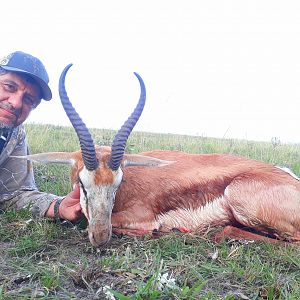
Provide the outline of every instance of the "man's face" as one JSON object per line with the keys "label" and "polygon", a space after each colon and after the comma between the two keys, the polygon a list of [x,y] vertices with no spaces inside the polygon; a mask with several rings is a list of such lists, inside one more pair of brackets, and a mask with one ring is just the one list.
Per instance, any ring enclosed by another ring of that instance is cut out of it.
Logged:
{"label": "man's face", "polygon": [[39,104],[41,99],[39,87],[31,80],[21,74],[12,72],[9,72],[0,76],[0,128],[12,128],[24,122],[28,116],[31,110]]}

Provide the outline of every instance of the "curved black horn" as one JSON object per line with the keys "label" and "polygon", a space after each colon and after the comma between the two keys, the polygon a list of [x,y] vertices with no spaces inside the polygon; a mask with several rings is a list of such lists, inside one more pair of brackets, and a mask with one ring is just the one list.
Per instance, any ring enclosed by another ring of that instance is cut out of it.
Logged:
{"label": "curved black horn", "polygon": [[144,83],[141,77],[136,73],[134,73],[138,79],[140,84],[141,90],[140,98],[138,103],[135,109],[131,115],[123,125],[116,135],[113,141],[112,146],[111,155],[108,163],[109,167],[113,170],[117,170],[119,167],[124,154],[127,140],[132,130],[140,117],[144,107],[146,98],[146,91]]}
{"label": "curved black horn", "polygon": [[67,72],[72,65],[73,64],[68,64],[64,69],[60,77],[59,82],[59,93],[62,105],[69,119],[77,134],[79,140],[82,153],[83,160],[85,165],[87,169],[91,171],[96,169],[99,164],[96,155],[94,143],[90,133],[88,129],[72,105],[67,95],[65,87],[65,77]]}

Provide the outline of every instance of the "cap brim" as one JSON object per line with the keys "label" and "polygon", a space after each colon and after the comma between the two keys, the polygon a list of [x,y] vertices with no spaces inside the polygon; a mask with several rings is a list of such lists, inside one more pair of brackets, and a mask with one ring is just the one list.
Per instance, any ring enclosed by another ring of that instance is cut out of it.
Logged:
{"label": "cap brim", "polygon": [[38,77],[31,73],[20,69],[3,65],[0,65],[0,67],[4,69],[4,70],[16,72],[26,74],[34,79],[39,86],[42,92],[42,99],[48,101],[52,99],[52,94],[51,90],[46,82],[45,82]]}

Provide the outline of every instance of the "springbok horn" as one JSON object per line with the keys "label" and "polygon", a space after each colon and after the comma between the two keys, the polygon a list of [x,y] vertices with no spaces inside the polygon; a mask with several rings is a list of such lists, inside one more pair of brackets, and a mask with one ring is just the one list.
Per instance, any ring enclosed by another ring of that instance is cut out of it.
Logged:
{"label": "springbok horn", "polygon": [[59,82],[59,93],[62,105],[71,123],[75,130],[79,140],[83,159],[85,167],[89,170],[92,171],[98,167],[99,163],[97,159],[96,154],[94,143],[90,133],[88,129],[72,105],[67,95],[65,87],[65,77],[67,72],[72,65],[73,64],[68,64],[64,69],[60,77]]}
{"label": "springbok horn", "polygon": [[123,157],[127,140],[132,130],[140,117],[144,107],[146,98],[146,91],[144,83],[141,77],[136,73],[134,73],[138,79],[140,84],[141,90],[140,98],[138,103],[135,109],[131,115],[123,125],[117,133],[113,141],[112,146],[111,155],[108,163],[109,167],[113,170],[117,170],[119,167]]}

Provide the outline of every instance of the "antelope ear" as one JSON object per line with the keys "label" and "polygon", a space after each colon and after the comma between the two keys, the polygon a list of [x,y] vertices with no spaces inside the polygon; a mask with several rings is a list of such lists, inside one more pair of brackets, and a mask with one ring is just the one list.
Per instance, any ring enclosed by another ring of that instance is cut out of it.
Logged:
{"label": "antelope ear", "polygon": [[157,158],[135,154],[125,154],[122,162],[122,166],[124,167],[137,166],[156,167],[160,167],[169,165],[175,162],[176,161],[172,161],[162,160]]}
{"label": "antelope ear", "polygon": [[70,152],[50,152],[48,153],[44,153],[34,154],[22,156],[10,156],[10,158],[20,159],[24,159],[29,160],[36,163],[49,164],[59,164],[74,165],[76,160],[75,161],[75,156],[73,152],[69,153]]}

